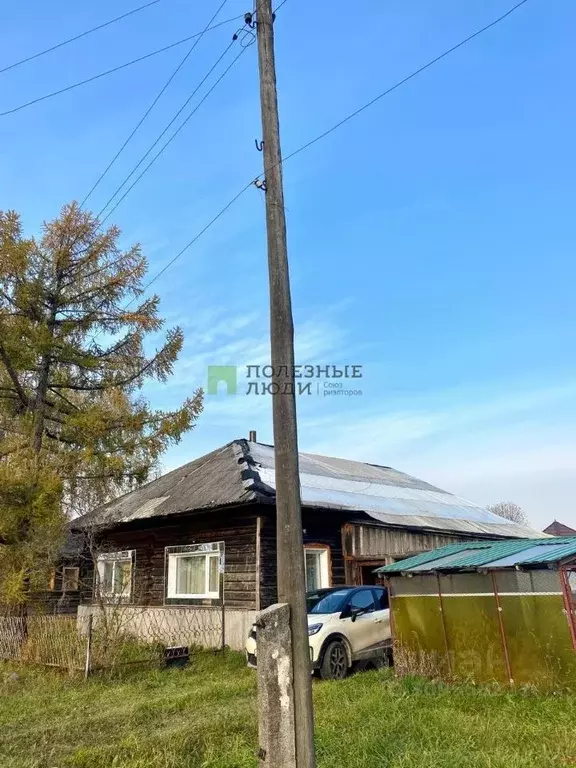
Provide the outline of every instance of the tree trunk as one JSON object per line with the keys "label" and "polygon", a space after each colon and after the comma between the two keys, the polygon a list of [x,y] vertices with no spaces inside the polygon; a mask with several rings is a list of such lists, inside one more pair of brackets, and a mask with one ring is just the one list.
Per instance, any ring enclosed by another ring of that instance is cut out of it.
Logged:
{"label": "tree trunk", "polygon": [[32,447],[35,454],[41,453],[45,419],[45,400],[47,395],[50,369],[50,358],[49,354],[45,354],[42,359],[39,371],[39,375],[34,405],[33,419]]}

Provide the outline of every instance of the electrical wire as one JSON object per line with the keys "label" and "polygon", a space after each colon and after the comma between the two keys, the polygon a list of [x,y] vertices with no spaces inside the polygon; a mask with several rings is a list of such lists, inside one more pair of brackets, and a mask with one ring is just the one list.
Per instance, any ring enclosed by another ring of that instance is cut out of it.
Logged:
{"label": "electrical wire", "polygon": [[505,13],[487,25],[478,30],[460,42],[428,62],[424,65],[390,87],[325,131],[283,158],[283,163],[302,152],[329,135],[348,122],[400,87],[449,55],[474,39],[483,33],[501,22],[523,5],[529,0],[522,0]]}
{"label": "electrical wire", "polygon": [[224,51],[178,111],[124,180],[108,200],[97,216],[102,225],[154,163],[160,156],[197,111],[238,60],[246,49],[244,47],[210,88],[173,134],[164,144],[159,151],[109,211],[103,219],[101,217],[106,209],[126,184],[184,110],[201,87],[233,46],[235,41],[231,41]]}
{"label": "electrical wire", "polygon": [[50,47],[0,69],[0,74],[6,72],[65,46],[97,31],[109,26],[126,18],[161,2],[161,0],[153,0],[147,3],[110,20]]}
{"label": "electrical wire", "polygon": [[[453,52],[457,50],[483,33],[501,22],[529,0],[522,0],[495,20],[478,30],[454,46],[447,50],[390,87],[355,111],[351,113],[328,129],[286,156],[279,162],[282,164],[299,154],[330,134],[389,94]],[[235,195],[203,229],[190,241],[158,272],[152,278],[144,287],[144,292],[177,261],[253,184],[255,180],[252,180]],[[265,177],[266,171],[271,169],[263,169],[265,170],[255,178]],[[131,304],[133,299],[127,306]]]}
{"label": "electrical wire", "polygon": [[208,22],[204,29],[195,40],[192,45],[174,70],[130,134],[79,205],[82,209],[88,200],[118,159],[156,105],[162,96],[202,39],[205,33],[210,27],[227,2],[227,0],[223,1]]}
{"label": "electrical wire", "polygon": [[238,15],[218,23],[202,31],[193,34],[175,42],[132,60],[78,82],[36,98],[0,113],[0,118],[9,115],[43,101],[62,94],[82,86],[136,64],[183,44],[193,39],[202,35],[206,32],[211,31],[230,23],[244,18],[244,15]]}
{"label": "electrical wire", "polygon": [[[151,280],[143,287],[142,292],[144,292],[172,266],[184,253],[202,237],[205,232],[215,224],[217,220],[223,216],[232,205],[255,183],[251,181],[241,190],[205,225],[203,229],[199,231],[189,243],[164,266],[161,270],[157,272]],[[135,298],[125,305],[125,309],[132,304]]]}

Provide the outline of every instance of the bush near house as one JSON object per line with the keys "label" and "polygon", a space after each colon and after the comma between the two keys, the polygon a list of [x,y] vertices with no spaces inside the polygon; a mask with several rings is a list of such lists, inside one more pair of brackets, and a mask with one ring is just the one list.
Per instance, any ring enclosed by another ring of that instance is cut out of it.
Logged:
{"label": "bush near house", "polygon": [[[257,768],[256,675],[246,668],[241,654],[196,653],[188,669],[142,671],[135,669],[118,677],[97,675],[86,683],[49,670],[0,665],[0,766],[10,768]],[[318,768],[553,768],[576,764],[576,695],[543,696],[529,691],[511,693],[498,689],[460,685],[451,687],[415,678],[395,679],[389,670],[359,674],[341,682],[315,684]]]}

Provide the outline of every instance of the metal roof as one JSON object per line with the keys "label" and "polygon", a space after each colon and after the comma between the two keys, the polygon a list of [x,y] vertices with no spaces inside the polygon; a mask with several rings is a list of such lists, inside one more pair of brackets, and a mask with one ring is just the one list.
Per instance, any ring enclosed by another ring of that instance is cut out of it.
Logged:
{"label": "metal roof", "polygon": [[[305,506],[362,512],[380,523],[397,526],[429,529],[438,531],[464,533],[474,536],[533,537],[537,532],[525,526],[517,525],[492,513],[480,506],[392,468],[348,460],[302,453],[299,458],[302,504]],[[258,475],[257,486],[264,487],[270,495],[275,493],[275,470],[273,446],[249,442],[247,460]]]}
{"label": "metal roof", "polygon": [[[331,509],[352,513],[363,513],[378,523],[395,526],[467,534],[471,536],[532,537],[536,532],[525,526],[518,525],[493,514],[480,506],[392,468],[344,459],[301,453],[299,459],[302,505],[311,508]],[[74,522],[77,527],[91,525],[102,526],[250,502],[274,502],[276,490],[274,446],[243,440],[235,440],[92,512]]]}
{"label": "metal roof", "polygon": [[446,546],[427,553],[400,561],[391,565],[378,569],[379,573],[387,574],[456,571],[488,570],[519,566],[542,565],[559,562],[576,556],[576,536],[572,537],[539,539],[517,539],[489,542],[472,542]]}

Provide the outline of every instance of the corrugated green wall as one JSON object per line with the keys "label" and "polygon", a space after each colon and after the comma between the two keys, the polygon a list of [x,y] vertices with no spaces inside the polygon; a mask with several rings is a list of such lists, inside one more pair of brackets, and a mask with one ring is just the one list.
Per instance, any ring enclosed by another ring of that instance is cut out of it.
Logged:
{"label": "corrugated green wall", "polygon": [[[491,574],[459,574],[451,576],[424,575],[413,578],[395,577],[392,581],[392,601],[395,653],[400,673],[421,674],[483,683],[490,682],[508,683],[504,647]],[[546,571],[542,577],[548,592],[557,594],[528,593],[530,589],[541,589],[531,575],[529,583],[524,575],[505,572],[495,574],[508,652],[511,676],[515,685],[532,685],[542,688],[576,688],[576,656],[565,611],[558,572]]]}

